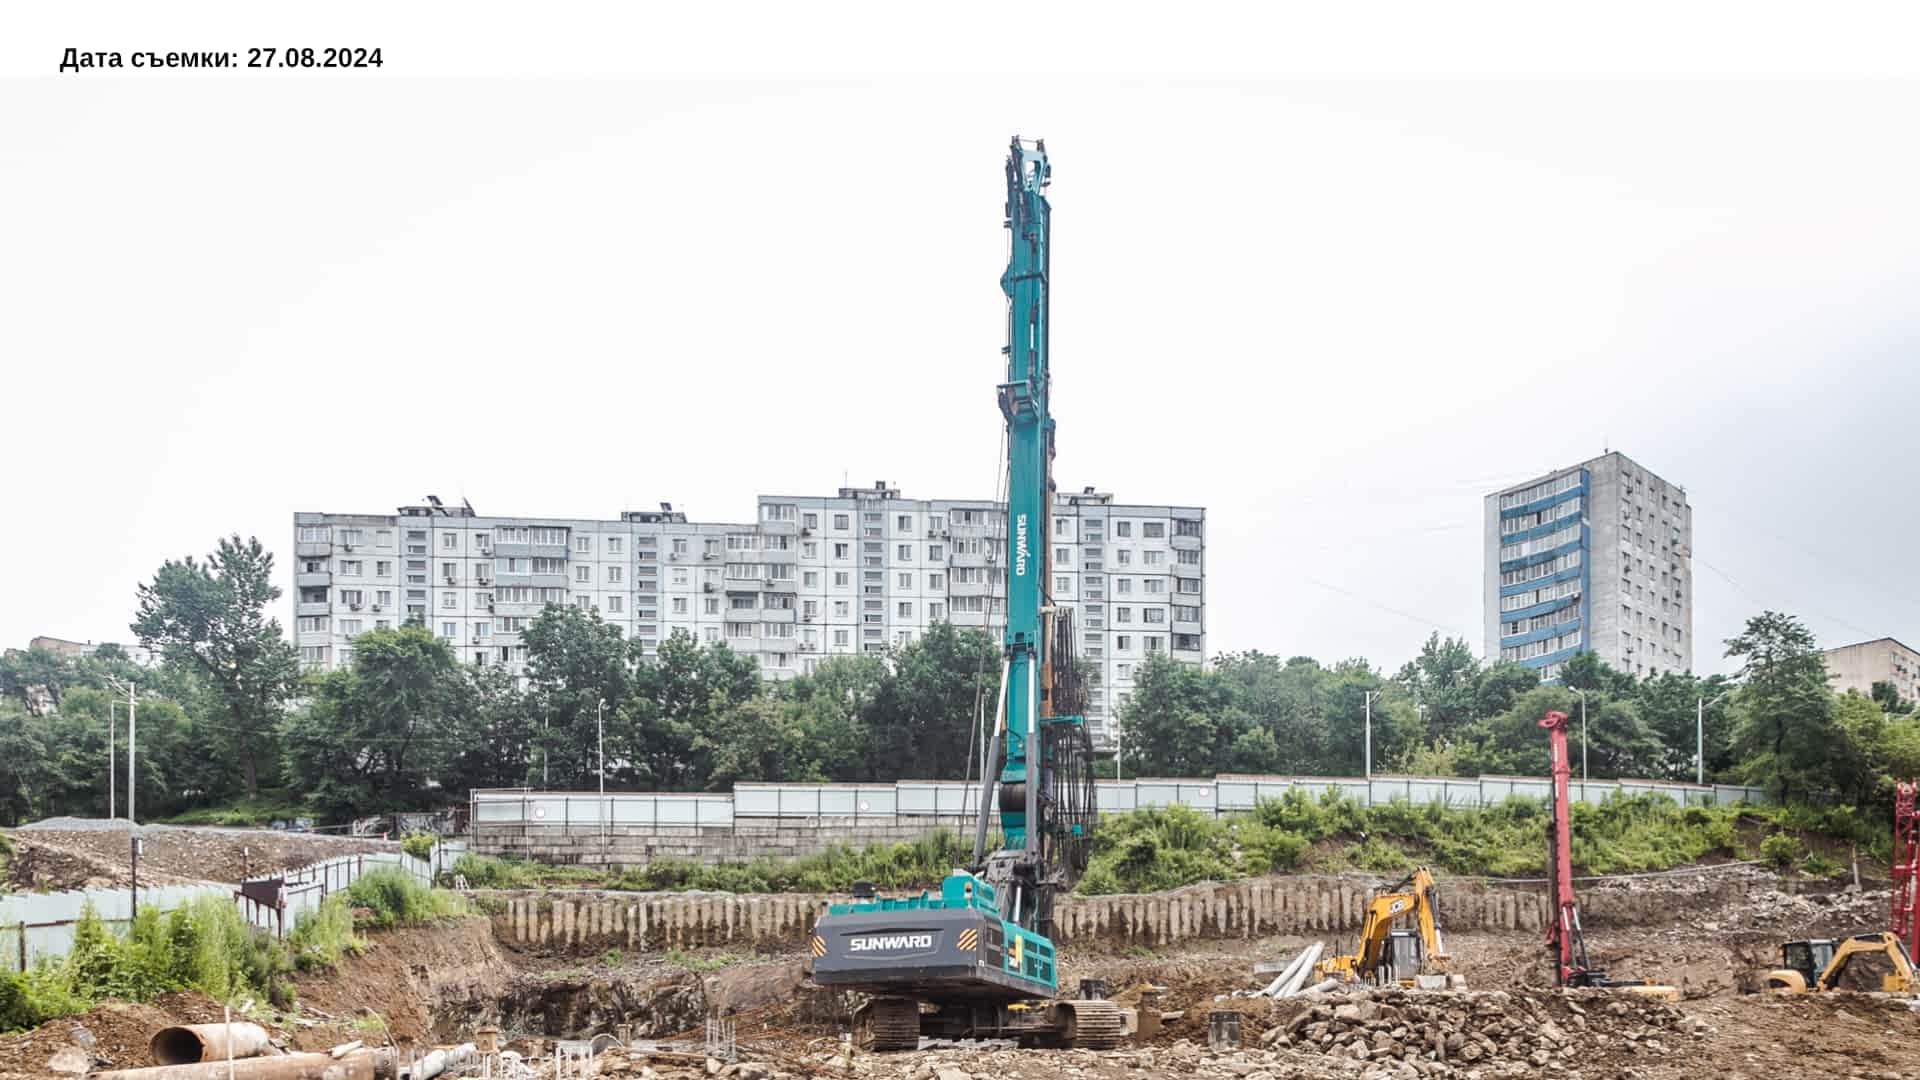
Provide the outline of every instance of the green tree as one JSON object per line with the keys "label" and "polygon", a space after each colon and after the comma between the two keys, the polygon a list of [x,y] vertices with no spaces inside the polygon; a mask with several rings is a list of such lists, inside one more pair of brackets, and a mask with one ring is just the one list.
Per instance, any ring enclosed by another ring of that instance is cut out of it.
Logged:
{"label": "green tree", "polygon": [[531,706],[541,719],[539,767],[547,772],[550,784],[574,787],[593,787],[599,776],[600,724],[606,725],[609,777],[620,775],[631,782],[632,759],[619,752],[634,745],[631,730],[636,720],[628,700],[635,686],[630,646],[618,629],[602,620],[598,613],[560,605],[550,605],[526,627],[522,639],[527,652],[527,685]]}
{"label": "green tree", "polygon": [[1827,686],[1827,672],[1811,632],[1796,617],[1769,611],[1749,619],[1743,632],[1727,641],[1726,656],[1742,660],[1740,675],[1744,685],[1733,696],[1734,725],[1733,750],[1747,781],[1767,786],[1781,802],[1819,790],[1830,780],[1828,769],[1838,736],[1834,723],[1834,699]]}
{"label": "green tree", "polygon": [[[1478,720],[1462,732],[1456,750],[1456,758],[1463,774],[1545,775],[1548,764],[1548,739],[1537,723],[1548,711],[1559,711],[1578,717],[1577,698],[1570,690],[1557,686],[1540,686],[1521,695],[1511,708],[1500,714]],[[1579,737],[1577,723],[1569,739],[1575,777],[1578,777]]]}
{"label": "green tree", "polygon": [[978,711],[991,715],[998,690],[1001,650],[986,634],[940,621],[912,643],[894,648],[889,655],[893,676],[883,683],[867,716],[867,730],[872,743],[870,765],[880,777],[918,776],[939,779],[960,779],[965,773],[971,751],[967,741]]}
{"label": "green tree", "polygon": [[1916,704],[1901,697],[1892,681],[1882,680],[1871,684],[1870,698],[1881,707],[1883,711],[1892,714],[1904,715],[1914,713],[1916,709]]}
{"label": "green tree", "polygon": [[259,791],[262,762],[272,763],[270,740],[298,677],[298,661],[278,622],[265,614],[266,606],[282,594],[272,583],[273,558],[256,537],[243,542],[237,535],[220,540],[217,550],[201,562],[193,557],[163,563],[152,582],[139,587],[138,614],[130,627],[144,645],[161,648],[168,662],[196,670],[221,696],[226,724],[222,740],[239,760],[249,797]]}
{"label": "green tree", "polygon": [[1396,678],[1424,711],[1427,742],[1448,739],[1474,720],[1481,672],[1479,661],[1466,641],[1459,638],[1441,639],[1437,632],[1430,635],[1417,656],[1402,667]]}
{"label": "green tree", "polygon": [[0,824],[17,825],[46,815],[37,812],[45,805],[42,787],[46,780],[45,764],[48,759],[43,719],[28,713],[24,706],[14,700],[0,700]]}
{"label": "green tree", "polygon": [[760,697],[761,687],[756,661],[717,642],[702,647],[685,631],[676,631],[662,642],[653,661],[637,668],[633,706],[622,713],[621,740],[623,779],[659,790],[698,790],[709,785],[696,746],[698,737],[713,726],[719,716],[736,705]]}
{"label": "green tree", "polygon": [[1136,669],[1132,697],[1119,716],[1121,747],[1130,774],[1175,777],[1213,775],[1229,757],[1232,745],[1251,724],[1235,701],[1229,681],[1219,673],[1154,655]]}
{"label": "green tree", "polygon": [[456,791],[474,788],[507,787],[539,783],[538,758],[539,720],[505,667],[496,665],[465,668],[466,676],[457,689],[458,702],[448,716],[458,732],[446,761],[444,785]]}
{"label": "green tree", "polygon": [[869,714],[875,707],[891,674],[882,658],[868,655],[847,655],[824,658],[813,672],[785,683],[777,692],[794,703],[814,766],[825,781],[846,782],[870,779],[876,775],[868,765],[871,742],[867,726]]}
{"label": "green tree", "polygon": [[350,664],[312,679],[312,704],[288,719],[284,736],[286,775],[310,802],[330,819],[340,820],[371,811],[418,805],[429,781],[440,781],[449,762],[447,752],[465,729],[453,713],[470,700],[463,692],[465,677],[446,642],[416,623],[393,630],[373,630],[355,637]]}

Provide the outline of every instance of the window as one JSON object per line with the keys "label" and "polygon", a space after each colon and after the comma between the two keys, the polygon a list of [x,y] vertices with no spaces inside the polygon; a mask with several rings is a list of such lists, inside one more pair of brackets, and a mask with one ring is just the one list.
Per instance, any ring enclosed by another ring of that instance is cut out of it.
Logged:
{"label": "window", "polygon": [[381,606],[390,605],[392,602],[392,594],[390,590],[380,590],[375,593],[375,604]]}
{"label": "window", "polygon": [[1114,521],[1114,536],[1117,538],[1130,538],[1132,535],[1132,523],[1129,521]]}
{"label": "window", "polygon": [[1175,519],[1176,535],[1184,537],[1197,537],[1202,535],[1202,522],[1198,519]]}
{"label": "window", "polygon": [[930,602],[928,605],[928,616],[929,620],[942,620],[945,616],[945,604],[938,602]]}
{"label": "window", "polygon": [[930,533],[936,533],[942,531],[945,527],[945,520],[944,515],[930,515],[928,519],[928,529]]}
{"label": "window", "polygon": [[342,560],[340,564],[340,575],[357,577],[363,575],[364,563],[360,560]]}
{"label": "window", "polygon": [[817,513],[810,512],[802,515],[801,522],[802,527],[809,530],[818,528],[819,517]]}
{"label": "window", "polygon": [[1184,549],[1177,552],[1177,563],[1181,565],[1198,565],[1200,561],[1200,551],[1196,549]]}
{"label": "window", "polygon": [[737,595],[729,598],[729,609],[734,610],[753,610],[758,608],[758,598],[754,595]]}
{"label": "window", "polygon": [[755,624],[750,622],[730,622],[725,623],[726,637],[730,639],[752,639]]}
{"label": "window", "polygon": [[1165,593],[1166,578],[1145,578],[1143,582],[1144,593],[1152,595]]}
{"label": "window", "polygon": [[1177,591],[1182,594],[1197,595],[1201,592],[1199,579],[1187,578],[1177,578]]}
{"label": "window", "polygon": [[771,639],[793,639],[795,629],[793,623],[764,623],[761,627],[761,637]]}
{"label": "window", "polygon": [[936,562],[943,561],[945,557],[944,549],[944,545],[940,544],[929,544],[927,547],[927,560],[931,562]]}
{"label": "window", "polygon": [[1064,547],[1056,547],[1054,550],[1054,561],[1057,566],[1064,568],[1071,566],[1072,549]]}
{"label": "window", "polygon": [[1166,563],[1166,552],[1162,550],[1147,550],[1142,553],[1144,564],[1148,566],[1160,566]]}
{"label": "window", "polygon": [[720,613],[720,600],[716,597],[709,597],[704,599],[704,614],[711,615],[716,615]]}
{"label": "window", "polygon": [[583,564],[574,567],[574,580],[578,583],[591,583],[591,566]]}
{"label": "window", "polygon": [[1068,577],[1061,576],[1055,578],[1055,592],[1059,594],[1068,594],[1071,590],[1071,579]]}
{"label": "window", "polygon": [[1178,651],[1197,651],[1201,648],[1199,635],[1191,634],[1173,634],[1173,648]]}
{"label": "window", "polygon": [[849,558],[850,554],[850,545],[847,543],[835,543],[833,546],[833,559],[842,560]]}
{"label": "window", "polygon": [[[339,601],[355,608],[364,603],[364,591],[356,589],[350,590],[344,589],[339,592]],[[324,590],[322,590],[321,600],[324,601]]]}
{"label": "window", "polygon": [[847,571],[835,571],[833,577],[833,584],[837,587],[845,587],[850,585],[850,573]]}
{"label": "window", "polygon": [[622,553],[622,539],[618,537],[608,537],[605,542],[608,555],[617,555]]}
{"label": "window", "polygon": [[1166,620],[1166,609],[1157,607],[1147,607],[1142,610],[1142,622],[1149,624],[1164,624]]}
{"label": "window", "polygon": [[671,610],[673,614],[680,615],[688,613],[687,597],[674,597],[671,602],[672,604]]}
{"label": "window", "polygon": [[966,509],[953,511],[953,520],[955,525],[962,526],[976,526],[986,524],[985,511],[976,509]]}
{"label": "window", "polygon": [[985,596],[964,596],[953,598],[950,602],[952,611],[959,613],[984,613],[987,609]]}
{"label": "window", "polygon": [[898,561],[909,562],[913,559],[913,546],[910,544],[898,544],[896,551],[896,557]]}
{"label": "window", "polygon": [[896,531],[902,533],[911,533],[912,529],[912,516],[904,513],[896,516]]}
{"label": "window", "polygon": [[619,595],[610,595],[606,598],[609,613],[619,614],[623,612],[624,602],[624,598]]}
{"label": "window", "polygon": [[447,621],[441,623],[441,637],[451,640],[457,636],[458,623]]}
{"label": "window", "polygon": [[848,647],[850,644],[850,630],[838,629],[833,632],[833,645],[837,647]]}
{"label": "window", "polygon": [[454,609],[458,607],[458,594],[454,592],[444,592],[442,595],[442,601],[441,605],[443,609]]}
{"label": "window", "polygon": [[619,566],[606,566],[606,581],[610,584],[614,584],[621,583],[623,579],[623,567]]}
{"label": "window", "polygon": [[556,575],[565,574],[566,560],[558,558],[534,558],[529,561],[532,574],[551,574]]}
{"label": "window", "polygon": [[845,618],[849,617],[850,609],[850,602],[842,600],[833,601],[833,614],[835,618]]}
{"label": "window", "polygon": [[330,541],[330,526],[302,526],[298,528],[297,541],[305,543],[324,543]]}
{"label": "window", "polygon": [[833,529],[840,531],[847,531],[850,527],[850,515],[842,513],[836,513],[833,518]]}
{"label": "window", "polygon": [[1166,524],[1162,522],[1143,522],[1142,527],[1142,537],[1148,539],[1164,539],[1166,535]]}
{"label": "window", "polygon": [[774,522],[788,522],[796,520],[797,507],[793,504],[776,504],[770,503],[762,505],[762,515],[763,521]]}
{"label": "window", "polygon": [[945,573],[935,572],[928,574],[928,590],[941,590],[945,588]]}
{"label": "window", "polygon": [[913,575],[909,571],[897,574],[898,588],[909,590],[913,587]]}
{"label": "window", "polygon": [[298,628],[301,633],[323,633],[329,630],[329,618],[325,616],[309,616],[298,619]]}
{"label": "window", "polygon": [[1133,579],[1129,578],[1121,577],[1114,579],[1115,594],[1122,596],[1131,595],[1132,591]]}
{"label": "window", "polygon": [[301,651],[301,658],[302,666],[309,670],[323,667],[327,664],[328,646],[302,646]]}
{"label": "window", "polygon": [[1120,566],[1127,566],[1131,565],[1132,559],[1132,552],[1128,549],[1120,549],[1116,551],[1116,564]]}
{"label": "window", "polygon": [[801,546],[801,557],[810,560],[818,557],[818,543],[811,541],[804,541]]}
{"label": "window", "polygon": [[382,578],[391,577],[393,572],[393,563],[390,561],[376,561],[376,576]]}
{"label": "window", "polygon": [[459,537],[457,533],[449,532],[441,533],[442,541],[441,547],[446,550],[457,550],[459,546]]}
{"label": "window", "polygon": [[1200,618],[1200,608],[1196,606],[1175,605],[1172,610],[1174,620],[1181,622],[1198,622]]}
{"label": "window", "polygon": [[1132,622],[1132,608],[1124,606],[1119,606],[1114,609],[1114,621],[1117,623],[1128,623]]}
{"label": "window", "polygon": [[982,538],[978,537],[961,537],[955,539],[952,545],[955,555],[979,555],[983,550]]}
{"label": "window", "polygon": [[1130,635],[1117,635],[1115,639],[1115,645],[1116,651],[1128,651],[1131,647],[1131,639]]}
{"label": "window", "polygon": [[1164,636],[1154,635],[1149,635],[1145,637],[1145,651],[1149,653],[1159,652],[1164,650],[1165,640]]}
{"label": "window", "polygon": [[909,619],[913,617],[913,603],[903,601],[898,604],[897,613],[897,617],[905,619]]}

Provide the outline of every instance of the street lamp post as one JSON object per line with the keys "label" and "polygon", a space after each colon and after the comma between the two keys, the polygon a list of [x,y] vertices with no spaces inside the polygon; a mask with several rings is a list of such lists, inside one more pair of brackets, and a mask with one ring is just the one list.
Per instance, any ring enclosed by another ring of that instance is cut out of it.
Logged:
{"label": "street lamp post", "polygon": [[1365,691],[1364,703],[1365,711],[1364,761],[1364,776],[1370,780],[1371,776],[1371,699],[1380,692],[1376,690]]}
{"label": "street lamp post", "polygon": [[1704,705],[1710,703],[1716,703],[1731,693],[1730,688],[1709,701],[1702,696],[1697,701],[1696,728],[1696,785],[1704,785]]}
{"label": "street lamp post", "polygon": [[1587,725],[1586,698],[1584,690],[1577,689],[1573,690],[1580,698],[1581,735],[1582,755],[1582,798],[1585,798],[1584,786],[1588,781],[1588,748]]}
{"label": "street lamp post", "polygon": [[596,713],[596,723],[598,740],[600,816],[602,837],[602,858],[603,864],[606,857],[605,849],[608,831],[608,806],[605,796],[604,716],[605,701],[603,697],[597,702]]}

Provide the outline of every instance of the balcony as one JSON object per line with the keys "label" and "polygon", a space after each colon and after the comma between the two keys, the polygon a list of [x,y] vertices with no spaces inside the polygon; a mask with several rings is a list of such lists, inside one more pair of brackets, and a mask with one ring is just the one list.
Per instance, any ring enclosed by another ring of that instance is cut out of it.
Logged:
{"label": "balcony", "polygon": [[296,542],[295,557],[320,557],[329,556],[332,552],[332,545],[330,541],[321,541],[317,542]]}
{"label": "balcony", "polygon": [[321,616],[331,614],[331,604],[325,601],[309,602],[303,602],[296,604],[296,616]]}
{"label": "balcony", "polygon": [[304,572],[296,575],[296,586],[300,588],[319,587],[330,587],[332,575],[324,570],[319,572]]}

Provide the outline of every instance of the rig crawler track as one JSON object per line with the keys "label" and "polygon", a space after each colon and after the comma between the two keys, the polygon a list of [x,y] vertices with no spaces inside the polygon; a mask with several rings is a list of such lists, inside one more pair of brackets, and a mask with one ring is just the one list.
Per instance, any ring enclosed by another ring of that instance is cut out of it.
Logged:
{"label": "rig crawler track", "polygon": [[1065,1045],[1069,1048],[1096,1050],[1109,1050],[1119,1045],[1126,1033],[1124,1018],[1118,1007],[1106,1000],[1061,1001],[1057,1006],[1065,1019]]}
{"label": "rig crawler track", "polygon": [[920,1035],[919,1003],[914,999],[893,997],[874,998],[861,1008],[855,1018],[855,1037],[860,1049],[872,1051],[910,1051],[918,1048]]}

